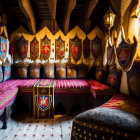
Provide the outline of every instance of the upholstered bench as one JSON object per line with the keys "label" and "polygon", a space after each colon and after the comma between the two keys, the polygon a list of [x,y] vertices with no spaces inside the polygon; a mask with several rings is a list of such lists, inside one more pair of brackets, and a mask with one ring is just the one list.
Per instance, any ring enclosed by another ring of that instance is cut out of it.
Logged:
{"label": "upholstered bench", "polygon": [[[93,100],[92,95],[90,92],[90,87],[86,80],[76,79],[62,79],[58,80],[55,80],[54,96],[55,98],[55,106],[62,104],[66,111],[66,113],[70,113],[70,111],[74,105],[80,106],[82,110],[85,110],[91,107]],[[25,105],[27,106],[30,111],[31,112],[32,112],[33,98],[33,88],[34,84],[40,81],[51,81],[54,79],[30,79],[28,80],[23,80],[22,84],[19,87],[19,92],[18,96],[20,96],[20,98]]]}
{"label": "upholstered bench", "polygon": [[101,106],[87,111],[82,113],[75,117],[73,123],[71,139],[73,140],[92,139],[97,139],[102,140],[100,139],[115,140],[123,140],[127,139],[134,140],[139,140],[140,138],[140,102],[128,95],[118,94],[114,94],[114,95],[110,101]]}
{"label": "upholstered bench", "polygon": [[17,85],[19,84],[18,81],[14,80],[8,80],[8,81],[1,83],[0,84],[0,119],[3,123],[3,124],[2,128],[5,129],[6,127],[6,122],[8,119],[12,111],[12,105],[14,102],[18,92],[18,88]]}

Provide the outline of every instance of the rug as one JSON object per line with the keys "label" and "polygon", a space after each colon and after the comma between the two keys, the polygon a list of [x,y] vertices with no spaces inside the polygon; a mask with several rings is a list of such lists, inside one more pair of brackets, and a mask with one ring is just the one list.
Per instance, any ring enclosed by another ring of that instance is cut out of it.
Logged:
{"label": "rug", "polygon": [[[46,120],[40,119],[34,119],[33,117],[29,116],[25,117],[25,119],[21,121],[10,118],[8,122],[7,123],[7,129],[5,130],[0,129],[0,140],[70,140],[71,134],[72,122],[73,118],[72,116],[60,115],[56,115],[55,114],[54,119],[44,119]],[[2,124],[0,121],[0,128]]]}

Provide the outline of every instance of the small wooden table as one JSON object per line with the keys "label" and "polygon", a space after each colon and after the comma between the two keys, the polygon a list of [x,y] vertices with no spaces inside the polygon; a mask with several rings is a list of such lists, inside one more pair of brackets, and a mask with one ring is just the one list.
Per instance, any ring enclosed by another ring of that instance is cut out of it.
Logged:
{"label": "small wooden table", "polygon": [[54,82],[55,84],[54,80],[52,81],[40,81],[34,85],[33,90],[33,116],[37,119],[45,119],[54,118]]}

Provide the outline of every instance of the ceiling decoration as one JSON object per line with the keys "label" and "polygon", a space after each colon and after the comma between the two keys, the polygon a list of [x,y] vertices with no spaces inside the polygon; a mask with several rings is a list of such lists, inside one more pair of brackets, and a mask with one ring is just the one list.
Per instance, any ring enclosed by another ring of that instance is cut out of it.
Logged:
{"label": "ceiling decoration", "polygon": [[[103,18],[104,14],[106,13],[108,9],[111,4],[110,0],[104,0],[106,1],[100,0],[1,0],[0,3],[5,11],[7,17],[7,24],[8,32],[11,33],[15,30],[20,26],[22,26],[32,34],[34,34],[40,30],[45,24],[54,35],[60,28],[65,34],[68,32],[77,25],[82,28],[84,32],[88,33],[97,25],[102,29],[104,29]],[[0,8],[0,12],[1,14],[1,10]],[[123,3],[122,6],[123,8]]]}

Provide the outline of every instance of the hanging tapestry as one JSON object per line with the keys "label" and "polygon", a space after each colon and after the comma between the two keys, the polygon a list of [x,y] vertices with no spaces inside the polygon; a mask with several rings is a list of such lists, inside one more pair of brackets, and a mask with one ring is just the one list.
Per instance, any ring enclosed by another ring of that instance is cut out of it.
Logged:
{"label": "hanging tapestry", "polygon": [[76,63],[79,59],[80,59],[82,50],[82,40],[78,38],[77,34],[74,39],[70,39],[69,43],[70,51],[70,57],[72,57]]}
{"label": "hanging tapestry", "polygon": [[83,42],[83,53],[86,60],[89,56],[90,54],[90,41],[86,36],[86,38]]}
{"label": "hanging tapestry", "polygon": [[45,36],[41,41],[41,57],[40,55],[41,60],[46,60],[50,57],[51,49],[51,40],[48,39],[46,35]]}
{"label": "hanging tapestry", "polygon": [[0,54],[2,59],[5,59],[7,52],[7,40],[4,38],[0,37]]}
{"label": "hanging tapestry", "polygon": [[17,54],[21,59],[25,59],[27,57],[28,47],[28,41],[26,40],[25,39],[22,35],[21,37],[18,41],[16,46],[16,50]]}
{"label": "hanging tapestry", "polygon": [[36,38],[36,36],[30,43],[30,57],[32,60],[36,60],[38,58],[39,54],[39,43]]}
{"label": "hanging tapestry", "polygon": [[107,48],[107,64],[110,65],[111,65],[111,64],[113,60],[112,61],[113,57],[113,47],[111,47],[110,43],[109,46]]}
{"label": "hanging tapestry", "polygon": [[132,44],[127,43],[124,39],[125,38],[123,38],[120,44],[119,44],[117,49],[116,50],[117,54],[117,58],[120,65],[124,71],[126,70],[131,66],[134,56],[136,52],[136,48],[137,44],[135,37],[134,39],[134,43]]}
{"label": "hanging tapestry", "polygon": [[94,40],[91,41],[92,53],[95,58],[97,58],[101,55],[102,51],[102,41],[97,35]]}
{"label": "hanging tapestry", "polygon": [[59,38],[55,40],[55,54],[56,60],[62,60],[65,56],[65,41],[62,40],[60,36]]}

